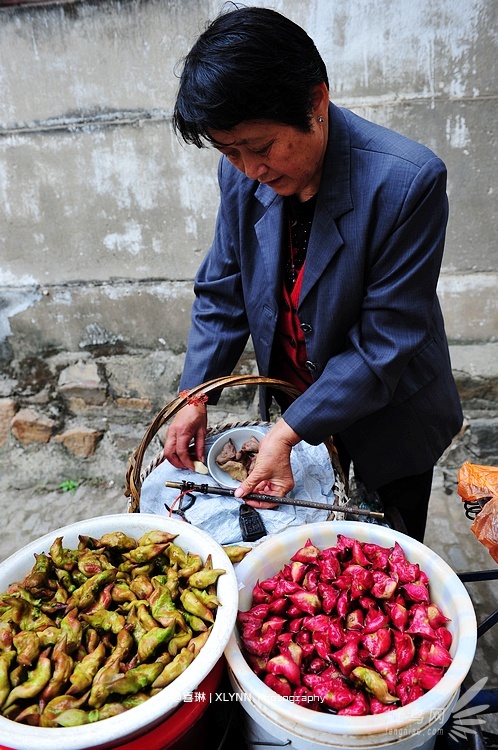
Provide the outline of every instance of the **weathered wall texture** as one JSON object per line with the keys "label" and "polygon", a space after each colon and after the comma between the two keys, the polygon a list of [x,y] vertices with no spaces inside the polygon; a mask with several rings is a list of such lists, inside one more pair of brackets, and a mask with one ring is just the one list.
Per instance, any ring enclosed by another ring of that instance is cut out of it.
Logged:
{"label": "weathered wall texture", "polygon": [[[69,474],[106,477],[114,464],[117,475],[155,412],[175,394],[188,329],[193,275],[210,242],[217,204],[216,153],[181,145],[173,135],[170,122],[176,87],[175,66],[206,23],[222,9],[222,0],[84,0],[73,2],[0,8],[0,398],[0,457],[4,484],[65,479]],[[304,26],[315,40],[328,65],[333,101],[429,145],[448,163],[451,215],[440,292],[450,338],[455,345],[470,345],[474,363],[485,349],[493,361],[498,324],[497,281],[497,3],[493,0],[326,0],[257,2],[253,4],[276,8]],[[486,398],[488,413],[497,406],[492,387]],[[252,371],[250,351],[241,368]]]}

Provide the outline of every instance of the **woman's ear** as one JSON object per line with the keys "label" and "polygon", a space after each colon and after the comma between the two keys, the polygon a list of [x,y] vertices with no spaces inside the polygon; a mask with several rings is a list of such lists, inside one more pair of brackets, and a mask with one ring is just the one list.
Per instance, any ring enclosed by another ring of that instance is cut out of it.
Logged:
{"label": "woman's ear", "polygon": [[312,90],[311,98],[312,106],[312,115],[316,117],[319,116],[325,117],[327,113],[329,101],[329,92],[325,82],[316,85]]}

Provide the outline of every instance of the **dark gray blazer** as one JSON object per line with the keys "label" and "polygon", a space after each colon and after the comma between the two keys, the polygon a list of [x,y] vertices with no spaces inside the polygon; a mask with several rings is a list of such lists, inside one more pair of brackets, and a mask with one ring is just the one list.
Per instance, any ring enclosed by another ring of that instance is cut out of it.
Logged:
{"label": "dark gray blazer", "polygon": [[[423,472],[433,466],[462,424],[462,413],[450,363],[442,315],[436,293],[448,214],[445,165],[427,147],[330,104],[329,140],[308,249],[298,315],[305,334],[309,368],[315,383],[285,411],[285,421],[304,439],[313,445],[338,432],[368,488],[372,489],[400,477]],[[282,276],[283,199],[266,186],[247,178],[222,157],[218,168],[221,197],[214,241],[196,276],[191,328],[181,390],[231,373],[251,335],[260,374],[267,375],[278,313]]]}

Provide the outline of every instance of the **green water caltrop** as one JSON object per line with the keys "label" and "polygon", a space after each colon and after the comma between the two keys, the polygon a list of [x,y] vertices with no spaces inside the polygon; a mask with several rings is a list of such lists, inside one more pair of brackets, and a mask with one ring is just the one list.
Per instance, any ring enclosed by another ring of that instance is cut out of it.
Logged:
{"label": "green water caltrop", "polygon": [[66,547],[62,536],[54,539],[48,551],[36,555],[32,569],[0,595],[0,714],[9,719],[32,726],[57,728],[90,724],[119,714],[141,704],[170,684],[192,663],[209,638],[220,602],[216,593],[218,579],[226,572],[213,567],[210,555],[204,563],[201,556],[183,549],[176,541],[176,535],[153,528],[135,540],[120,530],[105,534],[98,538],[80,535],[77,550]]}

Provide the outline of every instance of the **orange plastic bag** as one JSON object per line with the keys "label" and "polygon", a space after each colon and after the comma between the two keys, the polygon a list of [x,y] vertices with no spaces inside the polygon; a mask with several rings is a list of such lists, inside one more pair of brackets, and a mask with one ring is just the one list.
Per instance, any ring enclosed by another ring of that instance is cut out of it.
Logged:
{"label": "orange plastic bag", "polygon": [[474,502],[484,498],[490,498],[476,516],[470,528],[477,538],[489,551],[494,561],[498,563],[498,467],[477,465],[467,462],[462,465],[458,473],[458,493],[464,501]]}
{"label": "orange plastic bag", "polygon": [[481,498],[490,497],[498,497],[498,467],[477,465],[465,462],[460,469],[458,473],[458,493],[462,498],[463,501],[476,501]]}

